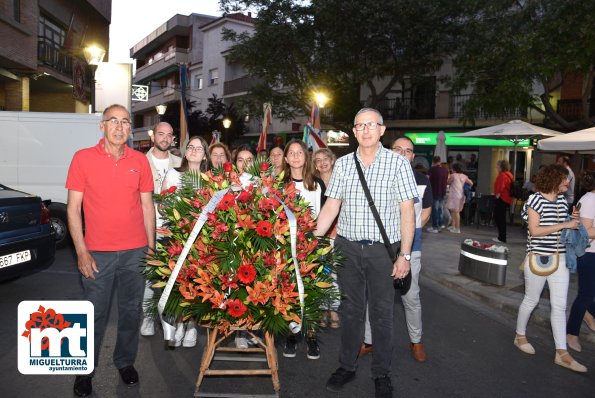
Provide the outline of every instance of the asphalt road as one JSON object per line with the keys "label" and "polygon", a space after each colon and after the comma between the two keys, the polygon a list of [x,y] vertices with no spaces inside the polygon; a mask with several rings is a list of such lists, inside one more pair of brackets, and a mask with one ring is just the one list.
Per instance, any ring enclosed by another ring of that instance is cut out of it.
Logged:
{"label": "asphalt road", "polygon": [[[396,313],[397,330],[393,364],[393,381],[396,396],[435,397],[592,397],[595,390],[595,348],[584,343],[582,353],[573,355],[591,370],[585,375],[577,374],[555,365],[553,339],[549,330],[530,325],[528,337],[537,350],[535,357],[523,354],[513,346],[514,318],[427,280],[422,280],[422,296],[424,311],[424,339],[429,360],[423,364],[416,363],[410,356],[402,310]],[[58,252],[56,262],[46,270],[0,284],[0,310],[3,316],[0,326],[0,397],[72,397],[73,376],[41,376],[20,374],[17,367],[17,304],[23,300],[65,300],[80,299],[82,295],[72,251],[67,249]],[[141,338],[137,367],[141,380],[138,386],[128,388],[123,385],[111,361],[111,354],[115,341],[115,311],[113,311],[94,380],[94,397],[192,397],[206,335],[201,330],[198,347],[166,350],[160,337]],[[327,379],[337,366],[340,330],[327,330],[320,334],[321,356],[320,360],[307,360],[304,345],[300,345],[297,358],[284,359],[279,349],[281,397],[373,397],[374,387],[370,375],[371,356],[361,358],[357,378],[339,394],[328,393],[324,387]],[[247,394],[272,394],[271,380],[265,377],[223,378],[206,378],[200,392]],[[239,366],[260,367],[259,363],[244,363]],[[220,363],[223,369],[231,363]]]}

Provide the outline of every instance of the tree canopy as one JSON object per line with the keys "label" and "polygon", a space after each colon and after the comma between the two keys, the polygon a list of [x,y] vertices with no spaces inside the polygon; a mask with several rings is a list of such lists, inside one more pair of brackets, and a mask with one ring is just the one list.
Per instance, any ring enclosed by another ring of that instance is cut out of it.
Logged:
{"label": "tree canopy", "polygon": [[[467,105],[465,119],[471,122],[480,111],[499,115],[511,109],[534,109],[545,114],[548,120],[568,129],[581,125],[593,125],[595,120],[589,118],[589,101],[592,89],[595,48],[595,26],[587,22],[588,16],[595,15],[595,3],[576,0],[561,1],[551,0],[464,0],[455,2],[448,0],[311,0],[220,0],[221,8],[227,12],[250,9],[258,14],[253,34],[224,33],[224,39],[236,43],[229,55],[230,59],[245,66],[250,74],[261,78],[261,83],[252,90],[252,107],[258,113],[263,101],[272,102],[274,112],[288,119],[305,112],[312,102],[312,90],[323,89],[330,93],[333,118],[337,125],[350,123],[355,110],[360,106],[360,87],[368,87],[371,95],[364,100],[365,105],[376,106],[400,82],[407,78],[413,81],[424,76],[435,75],[446,58],[452,60],[456,73],[447,80],[453,92],[470,87],[475,96]],[[582,79],[582,112],[580,120],[566,120],[556,113],[554,92],[570,77]]]}
{"label": "tree canopy", "polygon": [[[595,57],[595,26],[587,19],[595,14],[595,3],[576,0],[559,1],[553,0],[528,0],[522,1],[495,0],[487,2],[476,1],[477,9],[462,27],[458,45],[453,55],[455,71],[453,90],[468,86],[473,88],[474,98],[468,105],[468,118],[480,109],[497,114],[513,108],[532,109],[545,115],[546,122],[570,130],[595,124],[595,118],[589,116],[589,100],[592,94],[594,73],[593,64]],[[574,81],[580,85],[580,114],[567,119],[556,111],[556,103],[559,98],[557,92],[563,84]]]}

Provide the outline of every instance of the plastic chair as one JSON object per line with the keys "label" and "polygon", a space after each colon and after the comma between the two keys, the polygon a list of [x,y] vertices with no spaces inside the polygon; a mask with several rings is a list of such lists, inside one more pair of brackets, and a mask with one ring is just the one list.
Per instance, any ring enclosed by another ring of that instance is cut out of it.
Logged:
{"label": "plastic chair", "polygon": [[483,195],[477,198],[477,205],[475,213],[476,222],[476,226],[479,227],[479,225],[493,225],[493,214],[495,199],[495,195]]}

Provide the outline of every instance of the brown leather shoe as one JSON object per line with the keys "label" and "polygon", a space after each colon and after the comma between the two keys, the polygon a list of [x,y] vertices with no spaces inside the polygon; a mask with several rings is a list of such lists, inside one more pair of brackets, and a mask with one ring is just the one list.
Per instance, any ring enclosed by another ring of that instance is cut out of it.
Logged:
{"label": "brown leather shoe", "polygon": [[368,354],[373,352],[373,346],[372,344],[368,344],[362,343],[361,348],[360,346],[359,356],[364,356]]}
{"label": "brown leather shoe", "polygon": [[416,361],[424,363],[427,359],[423,343],[411,343],[410,346],[411,351],[412,355]]}

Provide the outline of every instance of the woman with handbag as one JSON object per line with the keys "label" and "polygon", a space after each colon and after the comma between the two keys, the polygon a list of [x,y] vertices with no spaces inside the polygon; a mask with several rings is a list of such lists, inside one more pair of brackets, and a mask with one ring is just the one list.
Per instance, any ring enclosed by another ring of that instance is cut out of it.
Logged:
{"label": "woman with handbag", "polygon": [[582,186],[587,191],[578,202],[577,207],[580,205],[580,218],[581,222],[585,228],[591,243],[590,247],[586,248],[584,256],[578,257],[577,265],[578,279],[578,294],[571,308],[570,315],[567,324],[567,342],[569,347],[578,352],[582,351],[579,341],[579,333],[583,319],[591,331],[595,331],[595,301],[595,244],[592,242],[595,237],[595,171],[586,171],[582,177]]}
{"label": "woman with handbag", "polygon": [[577,229],[579,225],[578,211],[573,211],[571,220],[567,221],[569,206],[562,194],[569,188],[568,172],[564,167],[557,165],[550,165],[545,167],[538,173],[535,184],[537,192],[529,197],[523,208],[522,216],[528,223],[528,233],[527,254],[523,266],[525,281],[525,296],[519,308],[514,345],[526,354],[535,354],[535,350],[526,337],[526,329],[531,313],[538,303],[546,281],[549,287],[551,308],[550,319],[556,350],[554,363],[577,372],[586,372],[587,368],[573,359],[567,351],[566,330],[566,309],[569,280],[569,272],[565,260],[565,245],[559,241],[561,232],[565,228]]}

